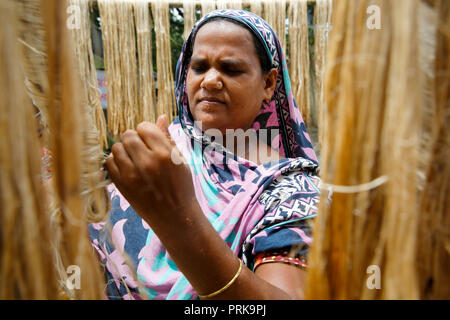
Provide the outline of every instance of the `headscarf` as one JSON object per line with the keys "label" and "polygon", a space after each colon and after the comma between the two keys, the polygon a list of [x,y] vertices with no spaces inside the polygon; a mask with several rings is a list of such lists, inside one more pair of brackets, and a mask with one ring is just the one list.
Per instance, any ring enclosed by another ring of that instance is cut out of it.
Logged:
{"label": "headscarf", "polygon": [[[183,46],[176,70],[176,99],[178,116],[169,127],[170,134],[191,170],[196,197],[203,212],[215,229],[238,257],[251,269],[255,253],[272,247],[266,240],[269,233],[277,232],[279,247],[286,247],[298,244],[286,242],[290,234],[297,234],[308,245],[311,239],[301,230],[296,229],[298,222],[315,216],[318,198],[317,159],[303,121],[292,94],[286,63],[280,43],[274,31],[263,19],[248,11],[227,9],[213,11],[199,20]],[[217,16],[235,20],[255,35],[264,46],[273,67],[278,69],[276,89],[270,102],[264,102],[253,124],[253,130],[269,129],[280,134],[268,135],[266,143],[276,149],[285,158],[260,165],[236,155],[204,134],[196,125],[189,109],[186,85],[186,78],[196,32],[210,19]],[[109,245],[100,234],[105,226],[93,225],[92,231],[94,244],[105,261],[109,274],[119,289],[117,294],[122,295],[124,281],[131,290],[125,298],[137,297],[133,290],[137,285],[128,274],[123,261],[117,261],[118,267],[113,265],[106,251],[118,259],[120,250],[125,250],[135,262],[138,280],[142,282],[149,298],[160,299],[194,299],[198,296],[185,277],[178,269],[160,241],[146,223],[140,219],[112,184],[109,188],[114,208],[111,213],[112,239],[118,248]],[[296,171],[294,178],[288,176]],[[139,238],[139,233],[147,236]]]}

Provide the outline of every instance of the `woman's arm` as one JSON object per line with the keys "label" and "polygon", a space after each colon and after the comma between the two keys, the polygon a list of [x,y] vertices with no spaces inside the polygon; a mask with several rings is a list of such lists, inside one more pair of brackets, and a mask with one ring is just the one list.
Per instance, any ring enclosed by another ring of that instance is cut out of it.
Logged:
{"label": "woman's arm", "polygon": [[[106,160],[106,166],[114,183],[140,216],[146,221],[161,241],[177,266],[199,295],[206,295],[218,290],[228,283],[237,273],[240,262],[225,242],[215,230],[203,213],[196,199],[190,171],[186,165],[173,163],[172,158],[174,145],[169,141],[166,121],[160,117],[155,125],[148,123],[139,125],[137,131],[126,131],[122,137],[122,143],[115,144],[112,149],[112,156]],[[296,289],[303,286],[302,270],[273,262],[272,266],[261,265],[255,273],[244,267],[235,282],[227,290],[212,298],[221,299],[285,299],[300,298],[301,295],[296,294]]]}
{"label": "woman's arm", "polygon": [[[215,292],[220,289],[230,281],[239,269],[239,260],[215,230],[201,211],[196,201],[190,208],[185,208],[184,214],[194,219],[170,225],[164,223],[152,225],[155,231],[176,264],[199,294],[206,295]],[[254,273],[244,266],[241,273],[234,283],[226,290],[212,299],[252,299],[256,300],[267,299],[303,299],[302,291],[304,282],[304,271],[296,267],[281,263],[270,263],[260,265]]]}

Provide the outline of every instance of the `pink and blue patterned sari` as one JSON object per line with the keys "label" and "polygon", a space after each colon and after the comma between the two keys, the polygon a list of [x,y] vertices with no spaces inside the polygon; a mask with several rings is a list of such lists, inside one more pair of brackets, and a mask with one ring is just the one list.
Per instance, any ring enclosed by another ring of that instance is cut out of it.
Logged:
{"label": "pink and blue patterned sari", "polygon": [[[196,25],[183,47],[176,71],[176,97],[178,116],[169,128],[171,136],[190,168],[197,199],[204,214],[222,238],[247,267],[253,270],[256,256],[261,253],[283,250],[295,250],[297,256],[305,257],[312,240],[308,221],[316,215],[319,196],[318,163],[307,131],[292,94],[286,63],[280,43],[275,33],[263,19],[247,11],[239,10],[216,10],[203,17]],[[257,132],[267,128],[266,143],[282,155],[282,159],[260,165],[236,155],[204,134],[196,126],[189,110],[186,88],[186,77],[195,34],[199,27],[216,15],[234,20],[253,32],[264,46],[274,68],[279,69],[275,93],[270,102],[264,102],[252,128]],[[108,188],[112,202],[112,208],[107,222],[90,225],[91,240],[102,262],[108,282],[107,294],[110,299],[199,299],[195,291],[173,261],[157,236],[139,216],[115,187],[111,184]],[[125,263],[124,252],[129,259],[129,264]]]}

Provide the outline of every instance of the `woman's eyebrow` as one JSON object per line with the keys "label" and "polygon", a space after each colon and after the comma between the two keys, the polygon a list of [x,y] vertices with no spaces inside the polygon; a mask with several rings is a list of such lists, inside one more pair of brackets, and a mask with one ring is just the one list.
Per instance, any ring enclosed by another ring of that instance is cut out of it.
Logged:
{"label": "woman's eyebrow", "polygon": [[220,61],[220,64],[224,66],[231,67],[235,67],[240,68],[238,67],[243,67],[247,66],[247,63],[245,61],[234,59],[224,59]]}
{"label": "woman's eyebrow", "polygon": [[201,63],[205,62],[206,59],[202,58],[195,57],[191,57],[190,62],[193,63],[191,62],[197,63]]}
{"label": "woman's eyebrow", "polygon": [[[238,65],[243,66],[248,64],[244,61],[239,59],[229,58],[222,58],[224,59],[220,59],[219,62],[221,64],[234,65]],[[196,63],[203,63],[207,61],[209,59],[201,57],[197,57],[193,56],[194,57],[191,57],[190,61]]]}

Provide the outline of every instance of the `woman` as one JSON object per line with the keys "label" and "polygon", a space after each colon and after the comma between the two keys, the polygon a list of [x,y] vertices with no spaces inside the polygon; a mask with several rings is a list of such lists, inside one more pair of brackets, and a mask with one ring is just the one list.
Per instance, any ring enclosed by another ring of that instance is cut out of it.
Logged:
{"label": "woman", "polygon": [[[176,94],[179,117],[167,128],[166,116],[159,117],[156,124],[141,123],[135,131],[124,132],[122,143],[115,144],[106,165],[114,184],[109,187],[113,208],[110,214],[111,229],[104,224],[90,225],[93,243],[105,265],[109,283],[108,297],[164,299],[303,299],[305,258],[310,240],[309,220],[315,216],[318,197],[317,161],[300,114],[292,96],[285,60],[277,36],[262,19],[250,12],[238,10],[218,10],[210,13],[197,23],[183,47],[176,73]],[[231,129],[243,132],[254,132],[259,140],[245,139],[244,148],[233,147],[234,142],[239,142],[239,135],[233,135]],[[121,252],[126,252],[137,276],[136,282]],[[257,156],[268,151],[268,159]]]}

